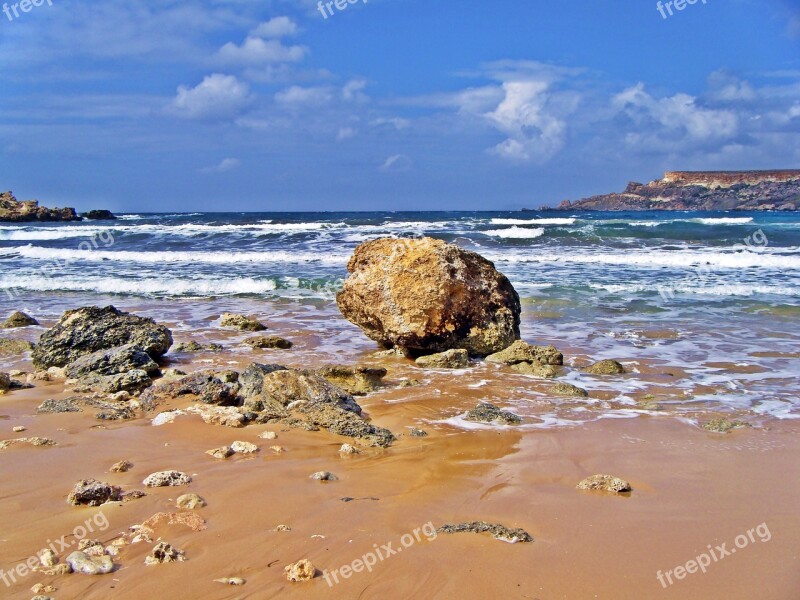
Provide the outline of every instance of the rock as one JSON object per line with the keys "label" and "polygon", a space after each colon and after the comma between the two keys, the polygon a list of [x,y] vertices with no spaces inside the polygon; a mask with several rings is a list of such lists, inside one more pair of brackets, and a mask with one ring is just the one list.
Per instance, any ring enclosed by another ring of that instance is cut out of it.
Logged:
{"label": "rock", "polygon": [[245,585],[246,581],[242,578],[236,577],[226,578],[215,579],[214,582],[235,586],[240,586]]}
{"label": "rock", "polygon": [[340,454],[347,455],[353,455],[360,454],[360,450],[350,444],[343,444],[339,450]]}
{"label": "rock", "polygon": [[85,401],[85,399],[74,397],[58,400],[56,399],[51,399],[45,400],[42,404],[37,407],[37,413],[42,414],[55,414],[68,413],[83,412],[80,407],[80,403]]}
{"label": "rock", "polygon": [[187,510],[193,510],[207,506],[207,504],[205,500],[197,494],[190,493],[182,495],[177,499],[176,504],[177,508]]}
{"label": "rock", "polygon": [[259,447],[251,443],[243,441],[234,441],[231,445],[232,451],[238,454],[251,454],[259,452]]}
{"label": "rock", "polygon": [[57,590],[54,586],[41,584],[42,583],[37,583],[31,587],[31,591],[35,594],[50,593],[57,591]]}
{"label": "rock", "polygon": [[219,352],[225,349],[222,345],[214,343],[204,344],[200,344],[194,341],[187,342],[178,344],[171,350],[175,353],[191,353],[214,352]]}
{"label": "rock", "polygon": [[12,381],[10,376],[8,373],[0,372],[0,392],[6,392],[11,389]]}
{"label": "rock", "polygon": [[560,382],[551,387],[549,391],[553,394],[562,396],[577,397],[588,397],[588,392],[585,390],[569,383]]}
{"label": "rock", "polygon": [[501,351],[486,357],[486,361],[489,362],[511,365],[522,363],[538,363],[544,365],[563,366],[563,354],[557,350],[554,346],[535,346],[521,340],[517,340],[507,348]]}
{"label": "rock", "polygon": [[250,338],[244,341],[245,344],[255,349],[280,349],[285,350],[290,349],[294,346],[292,342],[278,336],[258,336],[260,337]]}
{"label": "rock", "polygon": [[77,379],[91,374],[104,375],[112,375],[125,374],[134,370],[141,370],[150,375],[159,373],[159,366],[151,359],[150,355],[131,344],[106,350],[102,350],[83,356],[64,367],[66,376],[71,379]]}
{"label": "rock", "polygon": [[80,551],[74,551],[66,558],[66,562],[71,568],[74,573],[80,573],[88,575],[95,575],[111,573],[114,567],[111,557],[105,556],[92,557]]}
{"label": "rock", "polygon": [[172,344],[172,336],[170,330],[150,319],[119,311],[111,305],[105,308],[87,307],[65,312],[57,324],[42,335],[32,354],[34,366],[44,369],[54,366],[63,367],[86,355],[127,345],[131,345],[149,355],[155,360],[166,354]]}
{"label": "rock", "polygon": [[351,438],[359,439],[371,445],[385,448],[390,446],[395,439],[394,435],[387,429],[378,427],[368,422],[355,413],[329,405],[312,405],[299,408],[308,423],[323,428],[335,434]]}
{"label": "rock", "polygon": [[0,329],[5,329],[22,328],[30,326],[35,326],[40,325],[38,321],[24,312],[17,311],[12,314],[4,321],[0,325]]}
{"label": "rock", "polygon": [[20,355],[33,349],[34,345],[26,340],[16,339],[0,339],[0,358],[3,358]]}
{"label": "rock", "polygon": [[296,563],[287,565],[285,568],[286,577],[289,582],[304,582],[312,580],[316,576],[317,570],[315,566],[308,559],[303,559]]}
{"label": "rock", "polygon": [[462,349],[455,349],[440,353],[422,356],[415,360],[418,367],[430,369],[462,369],[467,367],[469,362],[469,356],[467,351]]}
{"label": "rock", "polygon": [[493,264],[479,255],[439,240],[424,239],[379,239],[362,244],[356,250],[348,265],[350,275],[337,295],[337,303],[343,315],[361,328],[368,337],[389,348],[396,347],[415,354],[439,352],[455,349],[466,349],[470,355],[484,356],[503,350],[519,337],[520,314],[521,310],[519,296],[507,278],[496,270]]}
{"label": "rock", "polygon": [[102,556],[106,554],[104,544],[98,540],[83,539],[78,542],[78,550],[89,556]]}
{"label": "rock", "polygon": [[424,382],[418,379],[409,379],[402,381],[399,385],[400,388],[415,387],[422,385]]}
{"label": "rock", "polygon": [[177,471],[164,471],[153,473],[143,480],[143,484],[148,487],[167,487],[188,485],[193,480],[190,476],[184,473]]}
{"label": "rock", "polygon": [[122,490],[117,486],[91,479],[78,481],[67,497],[68,502],[76,506],[82,505],[93,506],[100,506],[108,502],[122,501]]}
{"label": "rock", "polygon": [[0,222],[43,222],[66,221],[79,221],[80,219],[74,208],[52,208],[41,207],[36,200],[23,201],[19,201],[14,197],[13,192],[9,191],[0,193]]}
{"label": "rock", "polygon": [[127,460],[123,460],[114,464],[110,469],[111,472],[122,473],[128,472],[133,466],[133,463]]}
{"label": "rock", "polygon": [[550,365],[546,365],[536,362],[521,362],[511,366],[511,369],[521,374],[544,378],[554,378],[558,376],[559,372],[557,367]]}
{"label": "rock", "polygon": [[493,404],[482,402],[475,408],[469,411],[465,417],[465,420],[473,422],[492,423],[496,423],[510,425],[516,425],[521,423],[522,419],[517,415],[507,411],[503,411]]}
{"label": "rock", "polygon": [[206,424],[236,428],[244,427],[248,419],[236,407],[224,407],[197,405],[186,409],[185,413],[195,414],[199,415]]}
{"label": "rock", "polygon": [[82,217],[89,220],[116,220],[117,218],[111,211],[104,209],[95,209],[81,214]]}
{"label": "rock", "polygon": [[325,471],[321,471],[315,473],[310,476],[311,479],[319,481],[337,481],[339,478],[335,474]]}
{"label": "rock", "polygon": [[142,529],[154,533],[156,529],[162,526],[171,526],[180,525],[186,527],[192,531],[197,532],[202,531],[207,529],[206,521],[197,513],[190,511],[183,512],[161,512],[153,515],[141,524]]}
{"label": "rock", "polygon": [[427,432],[421,429],[415,428],[412,427],[409,432],[409,436],[411,437],[415,437],[420,438],[429,436]]}
{"label": "rock", "polygon": [[265,431],[257,436],[261,439],[270,440],[274,440],[278,438],[278,437],[277,433],[270,431]]}
{"label": "rock", "polygon": [[29,438],[20,438],[0,441],[0,450],[4,450],[14,445],[18,445],[27,444],[36,447],[51,447],[57,445],[56,442],[48,438],[38,437],[33,437]]}
{"label": "rock", "polygon": [[475,521],[452,525],[448,524],[444,525],[436,531],[447,534],[462,533],[491,533],[494,538],[503,541],[510,543],[529,543],[534,541],[533,537],[524,530],[519,528],[514,529],[510,529],[502,525],[489,523],[481,521]]}
{"label": "rock", "polygon": [[615,360],[602,360],[597,362],[585,369],[585,372],[594,375],[610,375],[625,374],[626,370],[622,364]]}
{"label": "rock", "polygon": [[382,368],[358,367],[350,367],[333,365],[323,367],[315,371],[316,374],[322,377],[332,384],[355,396],[363,396],[378,390],[383,386],[382,380],[387,374],[387,370]]}
{"label": "rock", "polygon": [[131,393],[135,393],[143,391],[152,386],[153,382],[146,371],[137,369],[114,375],[101,375],[93,373],[84,376],[76,380],[67,380],[74,392],[85,393],[97,392],[103,394],[115,394],[123,391]]}
{"label": "rock", "polygon": [[61,576],[66,575],[72,573],[72,569],[69,564],[63,563],[65,564],[58,564],[51,568],[40,567],[37,571],[49,576]]}
{"label": "rock", "polygon": [[287,525],[283,524],[279,525],[275,528],[276,533],[277,532],[287,532],[291,531],[291,527]]}
{"label": "rock", "polygon": [[145,560],[145,565],[149,566],[167,563],[186,561],[184,552],[177,549],[167,543],[162,541],[155,546]]}
{"label": "rock", "polygon": [[218,448],[206,451],[206,453],[216,459],[226,459],[233,455],[234,451],[228,446],[223,446]]}
{"label": "rock", "polygon": [[736,420],[737,421],[732,421],[722,418],[716,418],[702,425],[703,429],[710,432],[726,434],[735,429],[750,427],[748,423]]}
{"label": "rock", "polygon": [[275,445],[276,446],[271,446],[270,449],[276,454],[281,454],[285,452],[286,451],[283,447]]}
{"label": "rock", "polygon": [[224,313],[221,318],[220,326],[224,327],[228,327],[237,329],[242,331],[257,332],[266,330],[268,328],[256,319],[257,318],[229,313]]}
{"label": "rock", "polygon": [[50,549],[43,549],[38,555],[40,563],[43,567],[51,567],[55,566],[58,562],[58,558],[54,551]]}
{"label": "rock", "polygon": [[592,490],[603,491],[611,493],[631,492],[632,488],[629,482],[613,476],[600,474],[590,477],[580,482],[576,487],[581,490]]}
{"label": "rock", "polygon": [[13,427],[12,431],[16,433],[20,433],[26,431],[26,427],[22,426],[15,426],[17,427]]}
{"label": "rock", "polygon": [[238,393],[240,388],[238,381],[238,374],[232,371],[201,371],[182,377],[177,380],[157,384],[142,395],[142,401],[145,406],[151,409],[167,399],[174,399],[185,396],[195,396],[200,401],[206,404],[221,406],[236,406],[239,402]]}

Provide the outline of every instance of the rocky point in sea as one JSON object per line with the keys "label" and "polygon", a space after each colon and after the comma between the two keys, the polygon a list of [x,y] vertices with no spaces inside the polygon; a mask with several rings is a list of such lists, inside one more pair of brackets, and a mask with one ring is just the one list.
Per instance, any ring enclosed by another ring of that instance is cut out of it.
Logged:
{"label": "rocky point in sea", "polygon": [[493,263],[478,254],[433,238],[415,239],[380,239],[360,244],[348,264],[349,275],[337,297],[337,304],[343,316],[361,328],[368,337],[389,348],[398,348],[409,355],[418,356],[462,348],[473,356],[481,357],[503,350],[520,337],[520,298],[507,277],[497,271]]}
{"label": "rocky point in sea", "polygon": [[7,192],[0,192],[0,222],[33,222],[40,221],[44,222],[59,221],[77,221],[81,220],[74,208],[48,208],[40,206],[38,202],[34,200],[26,201],[18,201],[10,190]]}

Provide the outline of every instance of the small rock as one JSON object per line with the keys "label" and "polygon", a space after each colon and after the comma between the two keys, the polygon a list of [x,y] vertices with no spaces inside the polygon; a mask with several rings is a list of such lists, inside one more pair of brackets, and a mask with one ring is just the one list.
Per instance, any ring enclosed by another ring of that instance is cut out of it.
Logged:
{"label": "small rock", "polygon": [[502,410],[498,407],[492,404],[483,402],[468,412],[465,418],[468,422],[499,423],[510,425],[516,425],[521,423],[522,419],[516,414]]}
{"label": "small rock", "polygon": [[20,355],[33,349],[34,345],[26,340],[16,339],[0,339],[0,357],[8,357]]}
{"label": "small rock", "polygon": [[716,418],[702,425],[703,429],[710,432],[726,434],[735,429],[750,427],[750,425],[742,421],[732,421],[722,418]]}
{"label": "small rock", "polygon": [[178,353],[191,353],[214,352],[221,352],[224,348],[222,345],[214,343],[204,344],[200,344],[194,341],[183,343],[179,343],[173,348],[173,352]]}
{"label": "small rock", "polygon": [[206,451],[206,453],[216,459],[225,459],[230,457],[235,453],[231,447],[227,446],[223,446],[218,448]]}
{"label": "small rock", "polygon": [[341,454],[350,455],[360,454],[360,450],[350,444],[345,443],[341,447],[339,451]]}
{"label": "small rock", "polygon": [[588,397],[588,393],[586,390],[565,382],[560,382],[551,387],[549,391],[553,394],[562,396],[577,397]]}
{"label": "small rock", "polygon": [[319,481],[337,481],[339,478],[334,474],[330,472],[325,471],[321,471],[315,473],[310,476],[311,479]]}
{"label": "small rock", "polygon": [[193,479],[185,473],[177,471],[163,471],[153,473],[146,478],[143,482],[144,485],[148,487],[163,487],[188,485]]}
{"label": "small rock", "polygon": [[0,329],[5,329],[20,328],[39,325],[38,321],[24,312],[16,311],[0,324]]}
{"label": "small rock", "polygon": [[36,437],[30,438],[20,438],[0,441],[0,450],[4,450],[13,445],[28,444],[36,447],[49,446],[55,446],[56,442],[48,438]]}
{"label": "small rock", "polygon": [[286,452],[286,449],[280,446],[271,446],[270,448],[274,453],[279,454]]}
{"label": "small rock", "polygon": [[238,577],[234,577],[232,578],[225,578],[215,579],[214,582],[235,586],[242,586],[247,582],[243,579]]}
{"label": "small rock", "polygon": [[234,441],[231,445],[231,449],[238,454],[251,454],[259,452],[259,447],[251,443],[242,441]]}
{"label": "small rock", "polygon": [[26,431],[26,427],[22,426],[16,426],[14,427],[13,427],[12,431],[18,433]]}
{"label": "small rock", "polygon": [[517,340],[504,350],[490,355],[486,357],[486,361],[489,362],[511,365],[526,362],[534,362],[546,365],[559,366],[563,365],[563,354],[552,346],[535,346],[527,343],[521,340]]}
{"label": "small rock", "polygon": [[287,532],[291,531],[291,527],[287,525],[283,524],[279,525],[275,528],[276,533],[277,532]]}
{"label": "small rock", "polygon": [[224,313],[221,318],[220,325],[223,327],[229,327],[245,331],[256,332],[266,330],[267,327],[254,318],[246,316],[229,313]]}
{"label": "small rock", "polygon": [[47,567],[51,567],[55,566],[58,562],[57,555],[53,551],[49,549],[45,549],[39,553],[39,559],[42,566]]}
{"label": "small rock", "polygon": [[38,583],[32,586],[31,590],[34,594],[51,593],[57,591],[56,587],[49,585],[45,585],[41,583]]}
{"label": "small rock", "polygon": [[123,460],[113,465],[110,469],[111,472],[124,473],[128,471],[133,467],[133,463],[127,460]]}
{"label": "small rock", "polygon": [[50,568],[41,567],[37,570],[41,573],[48,576],[61,576],[66,575],[72,573],[72,568],[69,564],[64,563],[58,564]]}
{"label": "small rock", "polygon": [[355,396],[363,396],[378,390],[384,385],[382,381],[387,374],[387,370],[383,368],[376,368],[359,366],[355,367],[333,365],[323,367],[315,371],[318,375],[322,377],[332,384]]}
{"label": "small rock", "polygon": [[104,482],[100,482],[93,479],[80,480],[75,486],[72,492],[68,495],[67,500],[70,504],[77,505],[100,506],[108,502],[122,501],[122,492],[120,488]]}
{"label": "small rock", "polygon": [[193,510],[207,506],[207,504],[205,500],[197,494],[190,493],[182,495],[177,499],[176,504],[178,509]]}
{"label": "small rock", "polygon": [[615,360],[602,360],[597,362],[585,369],[585,372],[594,375],[610,375],[625,374],[626,370],[622,364]]}
{"label": "small rock", "polygon": [[98,540],[83,539],[79,541],[78,550],[89,556],[102,556],[106,554],[104,545]]}
{"label": "small rock", "polygon": [[462,369],[467,367],[469,363],[469,355],[467,350],[459,349],[454,349],[444,352],[420,357],[415,360],[418,367],[429,369]]}
{"label": "small rock", "polygon": [[291,582],[303,582],[312,580],[316,575],[316,567],[307,559],[303,559],[296,563],[285,566],[285,569],[287,580]]}
{"label": "small rock", "polygon": [[89,575],[94,575],[111,573],[114,567],[111,557],[105,556],[92,557],[81,551],[75,551],[66,558],[66,562],[71,568],[73,572]]}
{"label": "small rock", "polygon": [[177,549],[167,543],[162,541],[157,544],[146,558],[145,561],[145,565],[149,566],[167,563],[186,561],[184,552]]}
{"label": "small rock", "polygon": [[268,431],[266,431],[261,433],[258,437],[261,439],[270,440],[274,440],[278,438],[278,436],[276,432]]}
{"label": "small rock", "polygon": [[415,428],[411,428],[409,432],[410,437],[416,437],[420,438],[429,436],[427,432],[421,429]]}
{"label": "small rock", "polygon": [[400,388],[414,387],[422,385],[424,381],[417,379],[407,379],[402,381],[399,385]]}
{"label": "small rock", "polygon": [[594,490],[603,491],[611,493],[617,493],[628,492],[632,490],[631,484],[620,478],[603,474],[590,477],[580,482],[576,487],[581,490]]}
{"label": "small rock", "polygon": [[276,349],[287,350],[293,348],[293,343],[290,341],[278,336],[258,336],[260,337],[251,338],[244,341],[245,344],[255,349]]}
{"label": "small rock", "polygon": [[546,365],[533,361],[531,362],[522,362],[512,365],[511,369],[525,375],[528,375],[543,378],[554,378],[558,376],[559,371],[557,367],[550,365]]}
{"label": "small rock", "polygon": [[449,534],[458,533],[491,533],[495,539],[511,543],[529,543],[534,541],[532,536],[522,529],[518,528],[514,529],[510,529],[502,525],[489,523],[480,521],[450,525],[445,525],[439,528],[438,532]]}

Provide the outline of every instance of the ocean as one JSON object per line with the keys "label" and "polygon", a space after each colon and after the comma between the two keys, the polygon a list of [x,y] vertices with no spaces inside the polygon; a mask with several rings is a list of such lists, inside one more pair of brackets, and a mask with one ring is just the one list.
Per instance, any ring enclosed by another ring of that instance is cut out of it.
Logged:
{"label": "ocean", "polygon": [[128,214],[113,222],[3,224],[0,228],[0,311],[23,310],[53,321],[66,309],[95,304],[133,308],[187,332],[200,331],[223,310],[264,314],[266,319],[290,319],[318,337],[317,350],[354,358],[375,347],[339,316],[333,297],[347,274],[346,264],[354,248],[363,241],[388,236],[434,236],[484,255],[509,277],[523,300],[523,337],[531,342],[555,344],[574,360],[612,358],[626,359],[634,372],[658,368],[682,373],[673,383],[642,379],[587,381],[577,369],[564,379],[599,393],[593,405],[553,411],[542,423],[545,427],[590,411],[595,419],[643,414],[642,398],[651,398],[679,418],[702,411],[737,411],[756,419],[800,419],[797,378],[800,366],[800,214],[644,212],[624,213],[482,212],[378,213],[254,213]]}

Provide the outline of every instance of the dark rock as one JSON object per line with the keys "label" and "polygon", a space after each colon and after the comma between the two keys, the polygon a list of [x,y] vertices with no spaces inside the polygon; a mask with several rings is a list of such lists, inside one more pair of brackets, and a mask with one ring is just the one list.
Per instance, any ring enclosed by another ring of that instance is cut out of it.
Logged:
{"label": "dark rock", "polygon": [[550,388],[550,393],[562,396],[579,397],[588,397],[588,392],[585,390],[569,383],[560,382]]}
{"label": "dark rock", "polygon": [[86,479],[78,482],[68,496],[67,501],[74,505],[78,505],[99,506],[108,502],[117,501],[122,501],[122,492],[120,488],[104,482],[100,482],[93,479]]}
{"label": "dark rock", "polygon": [[159,367],[148,354],[132,344],[106,350],[102,350],[83,356],[66,366],[65,371],[67,378],[76,379],[90,374],[105,375],[114,375],[127,373],[133,370],[141,370],[149,375],[159,373]]}
{"label": "dark rock", "polygon": [[11,315],[0,325],[0,329],[5,329],[20,328],[39,325],[37,320],[23,312],[17,311]]}
{"label": "dark rock", "polygon": [[43,370],[53,366],[63,367],[86,355],[127,345],[131,345],[157,359],[166,353],[172,344],[172,336],[170,330],[150,319],[119,311],[112,306],[104,308],[89,307],[65,312],[57,324],[42,335],[34,350],[32,357],[35,366]]}
{"label": "dark rock", "polygon": [[436,531],[447,534],[462,533],[490,533],[496,539],[511,543],[529,543],[534,541],[533,537],[521,528],[511,529],[499,524],[492,524],[481,521],[475,521],[452,525],[448,524],[444,525]]}
{"label": "dark rock", "polygon": [[10,376],[8,373],[0,372],[0,393],[4,393],[10,390],[12,385],[12,381]]}
{"label": "dark rock", "polygon": [[387,374],[387,370],[382,368],[357,367],[335,366],[327,366],[316,370],[315,373],[324,378],[331,383],[336,386],[355,396],[362,396],[378,390],[383,386],[382,380]]}
{"label": "dark rock", "polygon": [[487,403],[480,403],[477,407],[469,411],[465,417],[466,421],[488,423],[500,423],[510,425],[516,425],[521,423],[522,419],[517,415],[507,411],[503,411],[493,404]]}
{"label": "dark rock", "polygon": [[140,392],[150,387],[154,383],[146,371],[136,369],[128,372],[112,375],[102,375],[95,373],[90,373],[76,380],[73,380],[72,387],[74,391],[81,393],[97,392],[107,394],[113,394],[125,391],[132,393]]}
{"label": "dark rock", "polygon": [[232,371],[201,371],[183,377],[177,380],[157,384],[143,394],[141,399],[148,409],[157,406],[164,399],[174,399],[185,396],[196,396],[202,403],[221,406],[237,406],[239,402],[238,394],[240,387],[237,373]]}
{"label": "dark rock", "polygon": [[522,362],[512,365],[511,369],[521,374],[544,378],[554,378],[558,376],[559,372],[557,367],[550,365],[544,365],[536,361],[532,362]]}
{"label": "dark rock", "polygon": [[200,344],[194,341],[177,344],[171,351],[175,353],[191,353],[214,352],[221,352],[224,348],[222,345],[214,343],[206,344]]}
{"label": "dark rock", "polygon": [[429,436],[427,432],[421,429],[415,428],[411,428],[409,435],[412,437],[416,437],[420,438]]}
{"label": "dark rock", "polygon": [[233,328],[243,331],[256,332],[267,330],[266,326],[259,322],[256,318],[247,316],[228,313],[224,313],[221,318],[221,326]]}
{"label": "dark rock", "polygon": [[91,210],[85,213],[80,214],[82,217],[89,220],[116,220],[117,218],[111,211],[103,209],[98,210]]}
{"label": "dark rock", "polygon": [[258,336],[260,337],[251,338],[244,341],[245,344],[255,349],[278,349],[285,350],[290,349],[294,346],[292,342],[278,336]]}
{"label": "dark rock", "polygon": [[380,447],[389,447],[396,438],[388,429],[378,427],[370,423],[356,413],[338,407],[334,405],[312,404],[299,407],[298,411],[305,418],[307,423],[325,429],[334,434],[362,440],[370,445]]}

